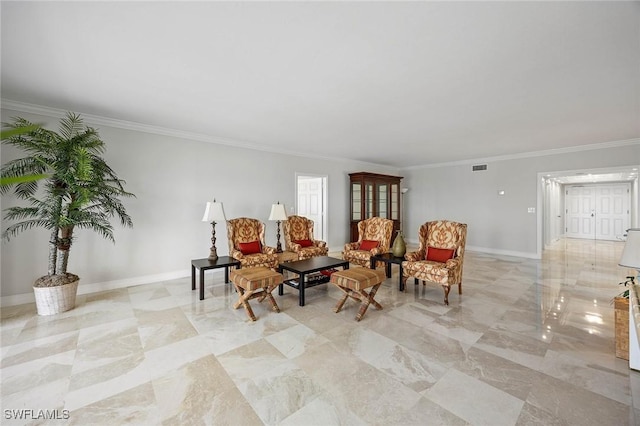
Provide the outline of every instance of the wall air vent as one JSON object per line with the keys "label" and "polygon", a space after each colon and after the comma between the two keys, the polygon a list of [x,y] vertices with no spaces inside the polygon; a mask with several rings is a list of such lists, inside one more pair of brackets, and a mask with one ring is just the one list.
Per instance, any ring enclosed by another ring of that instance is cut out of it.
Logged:
{"label": "wall air vent", "polygon": [[487,170],[487,165],[485,164],[481,165],[473,165],[472,167],[472,171],[480,171]]}

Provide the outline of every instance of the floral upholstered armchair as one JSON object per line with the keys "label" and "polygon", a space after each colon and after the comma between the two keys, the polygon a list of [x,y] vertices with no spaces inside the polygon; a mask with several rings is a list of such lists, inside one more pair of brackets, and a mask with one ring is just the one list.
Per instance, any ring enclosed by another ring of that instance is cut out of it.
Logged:
{"label": "floral upholstered armchair", "polygon": [[445,306],[449,304],[448,297],[451,286],[457,284],[459,293],[462,294],[462,277],[467,228],[466,224],[444,220],[438,220],[425,223],[419,228],[419,250],[405,255],[406,260],[402,263],[403,271],[403,284],[410,277],[414,277],[415,283],[430,281],[443,285]]}
{"label": "floral upholstered armchair", "polygon": [[314,239],[314,235],[313,231],[314,225],[314,221],[302,216],[292,215],[287,218],[283,225],[285,241],[285,246],[287,251],[293,252],[298,255],[298,260],[304,260],[316,256],[327,256],[328,250],[326,242]]}
{"label": "floral upholstered armchair", "polygon": [[256,219],[242,217],[233,219],[227,221],[227,232],[230,256],[240,261],[242,268],[263,266],[274,269],[278,266],[278,259],[275,248],[266,246],[264,242],[265,232],[265,224]]}
{"label": "floral upholstered armchair", "polygon": [[375,255],[388,252],[390,247],[393,228],[393,220],[377,217],[373,217],[368,219],[358,222],[358,241],[345,244],[343,254],[343,259],[361,266],[370,267],[370,258]]}

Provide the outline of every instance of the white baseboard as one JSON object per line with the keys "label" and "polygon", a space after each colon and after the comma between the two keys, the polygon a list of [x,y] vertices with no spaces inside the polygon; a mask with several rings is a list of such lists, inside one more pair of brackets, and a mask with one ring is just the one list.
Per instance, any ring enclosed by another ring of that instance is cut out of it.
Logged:
{"label": "white baseboard", "polygon": [[535,253],[515,251],[494,249],[481,247],[470,246],[466,246],[466,250],[468,251],[484,253],[497,255],[518,257],[532,259],[539,259],[542,258]]}
{"label": "white baseboard", "polygon": [[[505,250],[496,249],[481,247],[466,245],[466,251],[484,253],[497,255],[519,257],[523,258],[536,259],[540,259],[540,257],[535,253],[524,252]],[[406,240],[406,243],[415,246],[419,246],[419,241],[415,240]]]}
{"label": "white baseboard", "polygon": [[[140,285],[169,280],[187,277],[191,276],[191,269],[186,270],[181,270],[159,274],[150,275],[98,283],[83,284],[82,277],[78,288],[78,294],[88,294]],[[28,293],[0,297],[0,307],[4,307],[30,303],[35,303],[35,297],[32,291]],[[223,269],[211,271],[213,273],[222,273]]]}

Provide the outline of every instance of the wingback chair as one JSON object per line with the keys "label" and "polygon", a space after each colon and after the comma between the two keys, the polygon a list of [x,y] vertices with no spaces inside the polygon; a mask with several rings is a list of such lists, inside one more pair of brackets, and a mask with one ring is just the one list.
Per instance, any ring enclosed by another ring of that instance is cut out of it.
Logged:
{"label": "wingback chair", "polygon": [[361,266],[370,267],[370,258],[375,255],[388,252],[390,247],[393,228],[393,220],[377,217],[373,217],[358,222],[358,241],[345,244],[343,254],[343,259]]}
{"label": "wingback chair", "polygon": [[297,254],[299,260],[304,260],[316,256],[326,256],[328,252],[328,248],[326,242],[314,239],[314,221],[302,216],[292,215],[287,218],[283,225],[283,229],[284,233],[286,250]]}
{"label": "wingback chair", "polygon": [[230,256],[240,261],[242,268],[263,266],[269,268],[275,269],[278,264],[278,259],[275,248],[266,246],[264,241],[265,233],[265,224],[256,219],[243,217],[234,219],[227,220],[227,232]]}
{"label": "wingback chair", "polygon": [[405,260],[402,264],[403,270],[403,285],[409,277],[413,277],[416,285],[420,279],[425,286],[427,280],[442,285],[444,292],[444,304],[449,305],[448,296],[452,285],[458,285],[459,294],[462,294],[462,277],[467,228],[467,224],[444,220],[438,220],[425,223],[419,228],[419,249],[415,252],[406,253]]}

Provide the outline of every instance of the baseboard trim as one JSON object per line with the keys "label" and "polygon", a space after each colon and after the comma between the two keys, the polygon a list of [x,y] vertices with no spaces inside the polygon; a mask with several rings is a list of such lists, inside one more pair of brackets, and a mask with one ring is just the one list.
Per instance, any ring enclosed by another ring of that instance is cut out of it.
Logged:
{"label": "baseboard trim", "polygon": [[[190,269],[186,270],[181,270],[158,274],[130,278],[105,282],[84,284],[82,282],[82,277],[78,288],[78,295],[88,294],[140,285],[186,277],[190,277],[191,273]],[[0,307],[12,306],[31,303],[35,303],[35,297],[33,292],[0,297]],[[213,273],[222,273],[223,269],[218,270],[206,271]]]}
{"label": "baseboard trim", "polygon": [[[534,253],[505,250],[495,249],[483,247],[473,246],[466,245],[466,251],[490,254],[497,255],[517,257],[523,258],[534,259],[540,259],[541,257]],[[407,243],[417,247],[419,245],[419,241],[415,240],[406,240]]]}
{"label": "baseboard trim", "polygon": [[482,247],[466,246],[466,250],[469,251],[489,254],[496,255],[508,256],[524,258],[533,259],[538,259],[542,258],[535,253],[504,250],[494,249]]}

